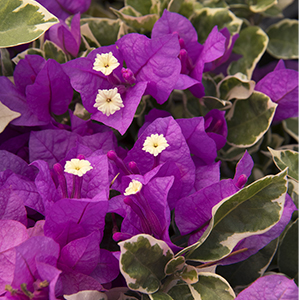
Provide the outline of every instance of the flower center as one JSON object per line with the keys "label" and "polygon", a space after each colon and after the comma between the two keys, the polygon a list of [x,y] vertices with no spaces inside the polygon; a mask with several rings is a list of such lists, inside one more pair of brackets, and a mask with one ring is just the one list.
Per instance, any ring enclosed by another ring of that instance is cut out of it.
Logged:
{"label": "flower center", "polygon": [[135,194],[139,192],[142,188],[142,183],[138,181],[133,179],[130,183],[128,187],[125,189],[125,193],[123,194],[126,196]]}
{"label": "flower center", "polygon": [[159,154],[169,146],[169,145],[163,134],[157,135],[159,134],[152,134],[152,135],[147,137],[143,145],[142,151],[143,150],[155,156],[156,156]]}
{"label": "flower center", "polygon": [[113,88],[115,89],[113,89],[105,90],[107,89],[99,90],[96,98],[95,103],[93,106],[97,108],[100,111],[107,116],[109,116],[113,114],[117,111],[124,107],[123,102],[121,96],[118,92],[118,88]]}
{"label": "flower center", "polygon": [[117,68],[120,64],[117,59],[113,56],[112,52],[107,53],[97,54],[93,65],[93,70],[102,72],[106,76],[111,74],[113,71],[113,70]]}
{"label": "flower center", "polygon": [[64,168],[64,171],[68,173],[76,175],[80,177],[93,168],[88,160],[81,159],[75,158],[76,159],[71,159],[71,161],[67,161]]}

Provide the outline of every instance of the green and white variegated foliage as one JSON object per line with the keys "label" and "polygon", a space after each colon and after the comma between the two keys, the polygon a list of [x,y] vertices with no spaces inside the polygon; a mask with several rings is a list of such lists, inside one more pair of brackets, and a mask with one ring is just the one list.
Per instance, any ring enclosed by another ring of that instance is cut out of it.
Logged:
{"label": "green and white variegated foliage", "polygon": [[270,54],[276,58],[281,59],[297,59],[299,56],[299,50],[298,46],[299,42],[298,38],[299,24],[298,20],[283,19],[279,22],[270,26],[266,31],[269,38],[269,42],[267,50]]}
{"label": "green and white variegated foliage", "polygon": [[209,262],[219,260],[229,255],[239,241],[250,236],[262,234],[268,231],[280,220],[284,206],[287,187],[287,169],[278,174],[267,176],[242,189],[235,194],[223,200],[212,208],[212,218],[208,227],[198,242],[192,246],[186,256],[186,259],[201,262]]}
{"label": "green and white variegated foliage", "polygon": [[[201,269],[187,264],[184,260],[191,261],[215,263],[230,254],[238,242],[248,237],[265,233],[278,223],[283,211],[287,189],[287,169],[278,174],[267,176],[242,189],[235,194],[223,200],[212,208],[212,218],[207,229],[197,243],[182,250],[174,256],[173,252],[165,242],[146,234],[141,234],[119,243],[121,249],[120,264],[120,269],[130,289],[146,294],[142,299],[175,299],[235,299],[235,294],[227,281],[222,277],[213,273],[205,272],[200,273]],[[262,271],[269,262],[264,260],[260,265]],[[274,255],[274,247],[270,250]],[[185,253],[185,257],[180,256]],[[259,270],[255,274],[259,274]]]}
{"label": "green and white variegated foliage", "polygon": [[284,130],[298,142],[299,142],[299,126],[298,117],[296,118],[291,118],[287,119],[282,122]]}
{"label": "green and white variegated foliage", "polygon": [[268,148],[272,156],[273,160],[275,164],[279,169],[279,170],[283,170],[288,167],[288,176],[296,180],[297,182],[299,179],[299,172],[298,168],[299,164],[299,153],[295,151],[289,150],[275,150],[269,147]]}
{"label": "green and white variegated foliage", "polygon": [[204,43],[209,34],[215,25],[217,25],[219,30],[225,27],[230,31],[231,35],[239,32],[242,24],[243,23],[242,19],[237,18],[228,8],[210,8],[206,7],[200,10],[196,10],[194,14],[192,15],[190,20],[196,30],[198,35],[198,39],[200,43]]}
{"label": "green and white variegated foliage", "polygon": [[242,100],[236,100],[226,116],[228,129],[227,143],[234,146],[244,148],[252,146],[260,140],[269,128],[272,122],[277,104],[271,101],[269,97],[262,93],[254,91],[249,98]]}
{"label": "green and white variegated foliage", "polygon": [[165,276],[165,267],[168,261],[172,259],[174,255],[172,251],[167,244],[163,241],[158,240],[149,235],[143,234],[135,236],[128,240],[118,243],[121,249],[120,264],[120,270],[126,280],[128,287],[133,290],[151,294],[159,290],[161,285],[161,281]]}
{"label": "green and white variegated foliage", "polygon": [[[158,240],[147,234],[140,234],[125,241],[119,243],[121,249],[120,264],[120,268],[129,288],[136,291],[140,292],[142,299],[159,300],[196,299],[226,299],[230,300],[235,298],[235,294],[226,280],[219,275],[208,272],[199,272],[196,267],[186,264],[183,256],[174,257],[172,251],[164,241]],[[164,266],[164,270],[160,267]]]}
{"label": "green and white variegated foliage", "polygon": [[251,79],[253,71],[261,57],[267,49],[268,41],[269,39],[267,35],[260,27],[256,26],[249,26],[240,31],[239,39],[237,39],[232,51],[243,56],[240,59],[231,63],[228,69],[229,74],[233,75],[240,72],[246,75],[250,79]]}
{"label": "green and white variegated foliage", "polygon": [[233,290],[225,279],[219,275],[214,273],[206,272],[199,272],[198,275],[198,279],[196,283],[192,284],[188,284],[184,281],[180,281],[167,292],[174,300],[180,300],[184,299],[193,300],[218,299],[227,300],[231,300],[235,298],[235,294]]}
{"label": "green and white variegated foliage", "polygon": [[246,99],[250,97],[254,90],[255,84],[254,80],[249,80],[244,74],[240,73],[236,73],[235,75],[231,75],[227,76],[219,82],[217,86],[218,98],[225,100],[240,99]]}
{"label": "green and white variegated foliage", "polygon": [[0,0],[0,47],[5,48],[31,42],[35,40],[53,25],[59,22],[57,18],[36,1],[32,0]]}

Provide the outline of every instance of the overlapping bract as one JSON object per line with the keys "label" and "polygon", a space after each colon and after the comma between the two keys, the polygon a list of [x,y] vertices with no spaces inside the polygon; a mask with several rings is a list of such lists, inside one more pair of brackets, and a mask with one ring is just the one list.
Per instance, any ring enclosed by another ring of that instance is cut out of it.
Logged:
{"label": "overlapping bract", "polygon": [[[109,127],[118,130],[121,135],[125,134],[131,124],[143,96],[150,95],[160,106],[167,101],[173,90],[189,90],[197,99],[206,95],[202,79],[203,72],[221,69],[229,57],[237,35],[230,36],[229,30],[214,27],[202,46],[198,41],[197,32],[187,18],[165,10],[153,28],[151,38],[135,33],[125,35],[113,45],[97,48],[84,57],[75,58],[62,65],[51,59],[47,61],[40,56],[28,55],[17,64],[14,74],[14,84],[6,77],[0,77],[0,101],[22,115],[14,120],[4,133],[9,138],[1,140],[0,199],[0,295],[5,299],[52,299],[85,290],[106,290],[113,281],[118,282],[119,270],[119,248],[110,248],[111,242],[127,240],[138,234],[146,234],[163,241],[176,253],[183,249],[173,236],[188,236],[188,242],[184,246],[196,244],[204,233],[213,217],[214,207],[243,188],[251,174],[253,161],[247,150],[237,164],[233,178],[222,179],[217,153],[225,146],[228,132],[224,111],[212,109],[203,117],[174,119],[169,113],[154,108],[150,111],[138,133],[137,138],[129,151],[117,146],[117,139]],[[268,95],[278,105],[273,122],[278,122],[296,115],[297,71],[286,69],[281,61],[274,71],[268,74],[258,82],[255,89]],[[234,256],[223,259],[219,264],[231,264],[245,259],[254,254],[280,235],[288,223],[296,207],[287,193],[280,220],[266,232],[241,239],[235,245],[233,251],[247,250]],[[78,13],[73,19],[70,30],[63,21],[50,29],[47,36],[70,56],[77,57],[80,45],[79,22],[81,17]],[[109,115],[98,109],[95,103],[99,91],[116,89],[124,104]],[[64,20],[69,14],[86,11],[90,1],[53,1],[53,7],[47,7]],[[64,164],[74,158],[87,160],[93,167],[80,177],[63,172]],[[106,75],[93,67],[98,55],[111,53],[119,65]],[[83,106],[92,117],[87,121],[78,118],[69,108],[73,95],[73,89],[80,94]],[[162,137],[165,146],[159,151],[145,151],[145,141],[153,135]],[[57,117],[69,112],[70,124],[57,122]],[[129,193],[125,192],[133,181],[139,182],[138,188]],[[113,228],[106,228],[108,218],[112,219]]]}

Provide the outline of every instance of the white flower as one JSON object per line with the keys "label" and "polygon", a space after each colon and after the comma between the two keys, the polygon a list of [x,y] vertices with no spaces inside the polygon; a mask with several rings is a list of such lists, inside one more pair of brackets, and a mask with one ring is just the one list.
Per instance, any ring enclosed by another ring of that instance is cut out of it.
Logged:
{"label": "white flower", "polygon": [[155,156],[156,156],[168,147],[169,145],[163,134],[157,135],[159,134],[151,134],[151,136],[148,136],[144,142],[142,150],[143,150],[152,154]]}
{"label": "white flower", "polygon": [[112,52],[108,52],[110,53],[97,54],[94,62],[93,67],[94,70],[102,72],[104,75],[108,75],[112,73],[114,69],[116,69],[120,64],[117,59],[113,56]]}
{"label": "white flower", "polygon": [[80,159],[82,160],[75,158],[77,159],[71,159],[71,161],[66,161],[66,163],[64,169],[65,172],[76,175],[80,177],[93,168],[88,160]]}
{"label": "white flower", "polygon": [[109,116],[113,114],[117,111],[124,107],[122,99],[119,93],[117,88],[113,88],[115,89],[111,89],[107,90],[105,89],[101,90],[98,90],[98,93],[96,98],[96,102],[93,106],[97,108],[100,111],[107,116]]}
{"label": "white flower", "polygon": [[124,195],[126,196],[138,193],[141,189],[142,187],[142,183],[138,181],[133,179],[129,184],[129,185],[125,190],[125,191]]}

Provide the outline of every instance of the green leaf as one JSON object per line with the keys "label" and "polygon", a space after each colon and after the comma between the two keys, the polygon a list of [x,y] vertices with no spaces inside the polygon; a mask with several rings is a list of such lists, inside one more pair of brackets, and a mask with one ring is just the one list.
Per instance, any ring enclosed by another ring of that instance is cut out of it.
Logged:
{"label": "green leaf", "polygon": [[92,36],[85,30],[85,31],[81,33],[85,36],[86,36],[92,40],[95,38],[98,43],[102,46],[106,46],[114,44],[117,40],[122,21],[118,20],[120,19],[115,20],[104,18],[94,18],[90,17],[92,18],[84,18],[80,20],[80,23],[82,27],[84,24],[88,24],[91,34],[92,32]]}
{"label": "green leaf", "polygon": [[228,132],[227,143],[234,146],[241,147],[249,147],[255,144],[265,133],[269,128],[271,124],[275,111],[277,104],[271,101],[269,97],[262,93],[255,91],[248,99],[242,100],[236,100],[234,104],[234,110],[233,114],[227,122]]}
{"label": "green leaf", "polygon": [[219,98],[207,96],[203,96],[200,101],[201,105],[205,106],[207,109],[209,111],[213,109],[225,110],[230,108],[232,107],[232,103],[229,101],[219,99]]}
{"label": "green leaf", "polygon": [[273,227],[280,220],[284,206],[287,187],[286,170],[278,174],[267,176],[242,189],[235,194],[223,200],[212,209],[212,218],[208,227],[192,251],[186,255],[186,260],[191,260],[205,262],[215,261],[223,258],[231,252],[238,242],[247,237],[264,233]]}
{"label": "green leaf", "polygon": [[243,286],[248,285],[264,274],[265,271],[269,265],[277,249],[278,245],[278,239],[274,239],[276,240],[271,241],[268,245],[261,249],[255,254],[251,256],[247,259],[243,261],[229,265],[221,266],[217,266],[217,273],[225,278],[229,283],[233,287],[241,285]]}
{"label": "green leaf", "polygon": [[287,119],[282,122],[284,130],[290,135],[298,142],[299,142],[299,133],[298,128],[299,130],[299,125],[298,118],[291,118]]}
{"label": "green leaf", "polygon": [[125,7],[120,10],[117,10],[113,8],[110,8],[117,16],[118,17],[127,24],[137,30],[144,32],[149,32],[151,31],[153,27],[155,22],[158,20],[159,16],[156,14],[152,14],[142,15],[129,6]]}
{"label": "green leaf", "polygon": [[215,300],[218,299],[227,300],[231,300],[235,298],[235,294],[233,290],[225,279],[219,275],[212,273],[204,272],[199,273],[198,282],[189,286],[195,299]]}
{"label": "green leaf", "polygon": [[0,48],[4,48],[18,45],[34,41],[53,25],[59,22],[57,18],[36,1],[30,0],[1,0],[0,13]]}
{"label": "green leaf", "polygon": [[270,26],[266,31],[269,38],[269,42],[267,50],[270,54],[276,58],[281,59],[296,59],[299,57],[298,50],[299,52],[298,45],[298,27],[299,25],[298,20],[293,20],[285,19],[275,24]]}
{"label": "green leaf", "polygon": [[237,99],[246,99],[250,97],[254,90],[255,84],[256,83],[252,80],[247,79],[244,74],[240,73],[236,73],[234,76],[230,75],[226,77],[221,81],[219,82],[217,86],[218,92],[218,98],[226,100]]}
{"label": "green leaf", "polygon": [[152,1],[150,0],[125,0],[124,4],[126,5],[124,6],[129,6],[133,7],[136,11],[140,12],[142,15],[146,15],[149,14],[152,5]]}
{"label": "green leaf", "polygon": [[173,298],[169,295],[163,292],[159,291],[157,292],[156,292],[152,294],[148,295],[151,300],[173,300]]}
{"label": "green leaf", "polygon": [[218,96],[217,91],[217,85],[215,81],[209,74],[205,73],[204,73],[202,78],[202,82],[204,86],[205,90],[205,95],[208,96],[216,97]]}
{"label": "green leaf", "polygon": [[41,55],[39,56],[44,57],[45,55],[44,51],[40,49],[36,48],[30,48],[26,50],[18,54],[16,54],[18,55],[11,60],[16,64],[27,55],[29,54],[30,55]]}
{"label": "green leaf", "polygon": [[[227,144],[220,150],[220,152],[219,156],[222,160],[227,161],[233,161],[237,162],[243,155],[245,151],[245,149],[243,148],[231,146]],[[260,139],[258,142],[251,147],[247,148],[248,153],[250,154],[254,153],[258,151],[263,140],[264,139]]]}
{"label": "green leaf", "polygon": [[10,54],[7,49],[1,49],[0,47],[0,76],[7,76],[5,77],[13,76],[13,66],[12,61],[10,58]]}
{"label": "green leaf", "polygon": [[196,268],[190,265],[186,265],[186,266],[180,275],[180,278],[188,284],[192,284],[197,282],[198,280],[198,276]]}
{"label": "green leaf", "polygon": [[7,125],[13,120],[21,116],[22,115],[18,112],[13,111],[0,102],[0,133],[3,132]]}
{"label": "green leaf", "polygon": [[127,284],[130,289],[146,293],[155,293],[160,287],[161,281],[165,276],[164,269],[167,262],[173,258],[173,252],[164,241],[158,240],[147,234],[141,234],[135,236],[128,240],[118,243],[121,249],[120,264],[121,272],[126,280]]}
{"label": "green leaf", "polygon": [[298,236],[299,238],[298,229],[298,219],[292,223],[287,230],[279,246],[278,255],[278,264],[280,272],[285,274],[294,279],[298,274]]}
{"label": "green leaf", "polygon": [[228,7],[227,3],[223,0],[208,0],[210,1],[206,1],[203,3],[204,7],[217,8],[228,8]]}
{"label": "green leaf", "polygon": [[186,18],[190,18],[193,13],[198,9],[201,4],[195,0],[184,0],[182,4],[178,13],[186,17]]}
{"label": "green leaf", "polygon": [[233,75],[240,72],[246,75],[249,79],[252,77],[252,73],[257,64],[261,57],[264,53],[267,47],[268,43],[268,37],[264,31],[259,27],[255,26],[251,26],[241,30],[241,31],[239,36],[235,43],[233,48],[233,52],[242,55],[240,59],[231,63],[228,69],[228,74]]}
{"label": "green leaf", "polygon": [[179,256],[177,257],[172,259],[166,264],[165,269],[165,274],[168,275],[174,274],[174,273],[182,270],[185,264],[185,258],[183,256]]}
{"label": "green leaf", "polygon": [[289,179],[288,182],[288,192],[295,204],[297,208],[298,210],[299,208],[299,183],[296,181],[292,179]]}
{"label": "green leaf", "polygon": [[254,0],[252,5],[250,5],[250,10],[255,13],[259,13],[264,11],[266,10],[275,4],[277,4],[277,0]]}
{"label": "green leaf", "polygon": [[168,5],[167,10],[171,12],[175,12],[178,13],[184,1],[185,0],[170,0],[169,4]]}
{"label": "green leaf", "polygon": [[196,298],[193,297],[188,285],[184,282],[182,281],[180,281],[168,291],[168,294],[175,300],[191,300],[200,299],[198,298],[200,297]]}
{"label": "green leaf", "polygon": [[48,40],[47,39],[43,46],[44,53],[46,60],[51,58],[55,60],[61,64],[65,63],[67,60],[67,59],[66,55],[62,49],[52,42]]}
{"label": "green leaf", "polygon": [[216,24],[220,30],[226,26],[232,35],[239,32],[242,24],[242,20],[238,18],[227,8],[207,8],[207,7],[200,10],[195,11],[195,12],[191,17],[191,22],[195,28],[198,34],[198,38],[199,42],[203,44],[211,31]]}
{"label": "green leaf", "polygon": [[275,164],[281,171],[288,167],[288,176],[293,178],[298,181],[299,179],[298,167],[299,165],[299,156],[298,152],[290,150],[275,150],[268,147],[268,149],[272,155],[273,160]]}

